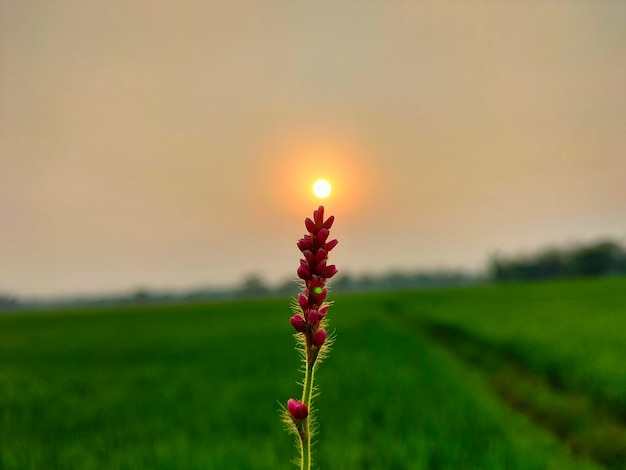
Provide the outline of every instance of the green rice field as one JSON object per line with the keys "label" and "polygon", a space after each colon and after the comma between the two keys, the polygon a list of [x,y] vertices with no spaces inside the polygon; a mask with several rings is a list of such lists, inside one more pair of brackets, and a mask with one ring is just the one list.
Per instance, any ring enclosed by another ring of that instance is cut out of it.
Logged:
{"label": "green rice field", "polygon": [[[337,338],[333,350],[315,376],[321,392],[316,401],[319,429],[314,457],[317,468],[331,470],[456,469],[626,469],[626,279],[617,278],[330,296],[335,303],[327,314]],[[294,439],[284,431],[278,411],[281,403],[300,393],[299,357],[294,348],[288,298],[231,302],[0,315],[0,470],[57,469],[293,469]]]}

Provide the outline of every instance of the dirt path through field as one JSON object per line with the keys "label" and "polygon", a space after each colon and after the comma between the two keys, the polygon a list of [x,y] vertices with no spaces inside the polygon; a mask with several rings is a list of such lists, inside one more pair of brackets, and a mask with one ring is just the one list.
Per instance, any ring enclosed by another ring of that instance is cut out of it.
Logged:
{"label": "dirt path through field", "polygon": [[455,325],[433,321],[432,317],[413,312],[407,312],[399,304],[387,303],[381,306],[387,315],[418,336],[426,338],[445,348],[460,360],[484,374],[492,389],[502,401],[554,435],[576,455],[592,460],[612,470],[626,470],[626,420],[615,410],[611,410],[604,404],[581,392],[567,389],[562,384],[535,372],[520,358],[513,355],[508,351]]}

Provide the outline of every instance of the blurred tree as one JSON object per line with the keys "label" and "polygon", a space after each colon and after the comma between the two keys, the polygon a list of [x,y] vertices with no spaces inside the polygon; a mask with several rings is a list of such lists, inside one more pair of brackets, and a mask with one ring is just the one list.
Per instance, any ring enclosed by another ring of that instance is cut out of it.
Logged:
{"label": "blurred tree", "polygon": [[354,280],[350,274],[340,274],[337,278],[332,280],[332,289],[339,291],[351,291],[354,287]]}
{"label": "blurred tree", "polygon": [[617,243],[610,241],[603,241],[589,246],[583,247],[575,252],[572,258],[572,269],[573,273],[583,276],[596,276],[604,274],[611,274],[618,273],[620,269],[620,262],[623,255],[623,249]]}
{"label": "blurred tree", "polygon": [[146,288],[142,287],[138,287],[132,295],[132,302],[139,304],[143,304],[147,303],[151,300],[152,296],[151,292]]}
{"label": "blurred tree", "polygon": [[0,294],[0,310],[8,310],[16,307],[19,305],[19,301],[17,297],[9,294],[1,293]]}
{"label": "blurred tree", "polygon": [[261,276],[257,274],[249,274],[244,280],[240,289],[240,294],[245,297],[258,297],[267,295],[270,291],[267,285]]}
{"label": "blurred tree", "polygon": [[492,279],[498,281],[509,281],[527,279],[541,279],[626,274],[626,249],[617,242],[609,240],[602,240],[592,243],[571,248],[567,250],[553,248],[545,249],[534,255],[505,258],[499,255],[492,256],[489,263],[489,272]]}

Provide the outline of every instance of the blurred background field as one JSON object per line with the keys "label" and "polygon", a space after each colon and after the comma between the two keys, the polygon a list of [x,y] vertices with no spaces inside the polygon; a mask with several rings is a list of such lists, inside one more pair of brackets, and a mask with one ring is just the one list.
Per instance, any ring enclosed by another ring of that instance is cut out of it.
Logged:
{"label": "blurred background field", "polygon": [[[622,360],[626,355],[626,278],[462,287],[462,288],[335,295],[329,317],[338,337],[333,351],[318,373],[320,431],[316,448],[316,464],[325,469],[626,469],[626,372]],[[284,432],[278,413],[279,403],[299,393],[295,378],[299,364],[289,324],[289,297],[257,300],[0,315],[0,468],[4,470],[44,469],[289,469],[294,452],[292,438]]]}

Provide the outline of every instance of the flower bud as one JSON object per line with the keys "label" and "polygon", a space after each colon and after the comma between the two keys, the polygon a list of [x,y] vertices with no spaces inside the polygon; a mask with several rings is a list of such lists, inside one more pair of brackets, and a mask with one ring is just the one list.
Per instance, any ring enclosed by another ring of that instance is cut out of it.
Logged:
{"label": "flower bud", "polygon": [[318,228],[321,228],[323,224],[324,207],[323,206],[319,206],[319,207],[313,214],[313,218],[315,223]]}
{"label": "flower bud", "polygon": [[310,218],[306,218],[305,221],[305,225],[307,229],[310,233],[315,233],[317,230],[317,228],[315,224]]}
{"label": "flower bud", "polygon": [[298,248],[302,251],[312,249],[312,241],[310,236],[309,235],[305,235],[304,237],[300,239],[297,243]]}
{"label": "flower bud", "polygon": [[306,296],[304,294],[300,293],[298,296],[298,302],[300,306],[303,311],[307,309],[308,307],[308,300]]}
{"label": "flower bud", "polygon": [[326,249],[328,252],[332,250],[338,243],[338,239],[334,239],[326,243]]}
{"label": "flower bud", "polygon": [[317,331],[313,337],[313,344],[318,347],[321,347],[324,343],[326,339],[327,335],[326,331],[322,329],[321,329]]}
{"label": "flower bud", "polygon": [[290,398],[287,403],[287,407],[290,414],[295,420],[301,420],[305,419],[308,415],[308,409],[306,405],[300,401],[293,399],[295,398]]}
{"label": "flower bud", "polygon": [[328,229],[324,228],[322,228],[318,231],[317,236],[317,237],[320,243],[324,243],[327,239],[330,233]]}
{"label": "flower bud", "polygon": [[328,252],[322,248],[319,248],[316,252],[314,258],[315,261],[317,262],[327,259],[328,255]]}
{"label": "flower bud", "polygon": [[318,309],[318,311],[319,315],[323,318],[326,314],[328,310],[329,306],[327,305],[325,305]]}
{"label": "flower bud", "polygon": [[311,279],[311,273],[309,267],[305,264],[301,264],[297,271],[297,274],[299,278],[306,281],[307,280]]}
{"label": "flower bud", "polygon": [[314,256],[312,251],[310,250],[303,250],[302,252],[306,260],[309,262],[315,261],[315,256]]}
{"label": "flower bud", "polygon": [[326,288],[324,288],[320,290],[316,289],[313,295],[314,300],[316,304],[320,304],[326,299],[328,292]]}
{"label": "flower bud", "polygon": [[308,284],[311,290],[312,291],[313,291],[318,287],[323,287],[324,283],[324,281],[317,275],[313,274]]}
{"label": "flower bud", "polygon": [[332,277],[336,274],[337,274],[338,270],[335,265],[330,265],[326,266],[323,273],[326,278],[328,279]]}
{"label": "flower bud", "polygon": [[332,226],[335,218],[334,216],[331,216],[323,223],[323,227],[329,230]]}
{"label": "flower bud", "polygon": [[290,318],[290,322],[296,331],[300,332],[304,332],[306,329],[306,321],[302,316],[298,315],[294,315],[294,316]]}
{"label": "flower bud", "polygon": [[317,326],[318,325],[321,318],[318,311],[313,309],[308,312],[308,316],[307,318],[308,322],[315,326]]}
{"label": "flower bud", "polygon": [[326,267],[326,259],[322,259],[320,262],[315,265],[315,269],[314,270],[317,274],[324,275]]}

